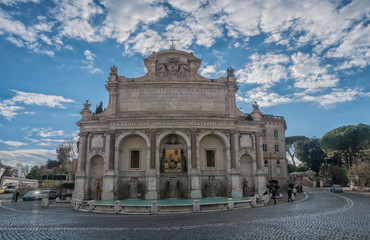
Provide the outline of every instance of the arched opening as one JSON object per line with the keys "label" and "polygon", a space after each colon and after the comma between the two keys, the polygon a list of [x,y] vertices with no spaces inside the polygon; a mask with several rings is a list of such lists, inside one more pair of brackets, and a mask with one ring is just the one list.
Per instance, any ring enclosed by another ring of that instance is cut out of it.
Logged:
{"label": "arched opening", "polygon": [[200,167],[202,175],[202,192],[203,196],[210,197],[228,196],[227,185],[227,180],[225,177],[225,170],[227,169],[228,159],[229,159],[226,153],[226,149],[225,145],[223,141],[219,136],[210,134],[205,136],[200,140],[199,145],[199,149]]}
{"label": "arched opening", "polygon": [[187,153],[187,148],[186,141],[180,135],[176,134],[169,134],[162,139],[159,146],[160,177],[160,181],[159,185],[161,198],[187,198],[187,188],[188,184],[187,171],[187,162],[188,158]]}
{"label": "arched opening", "polygon": [[89,187],[88,191],[89,199],[100,200],[101,200],[101,196],[103,188],[103,184],[104,166],[104,161],[103,157],[99,155],[96,155],[91,158],[89,176]]}
{"label": "arched opening", "polygon": [[148,165],[148,148],[147,143],[143,137],[138,135],[128,135],[122,139],[118,145],[118,175],[116,189],[116,199],[124,199],[131,198],[129,199],[143,198],[145,195],[145,185],[146,187],[145,175]]}

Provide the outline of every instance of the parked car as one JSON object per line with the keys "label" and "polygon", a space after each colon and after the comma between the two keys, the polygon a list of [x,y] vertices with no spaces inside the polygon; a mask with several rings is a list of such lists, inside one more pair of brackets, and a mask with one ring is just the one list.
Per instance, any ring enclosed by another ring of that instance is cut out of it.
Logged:
{"label": "parked car", "polygon": [[38,197],[39,201],[40,200],[44,198],[53,199],[57,198],[58,195],[57,194],[54,190],[42,190]]}
{"label": "parked car", "polygon": [[8,187],[4,189],[4,193],[14,193],[15,191],[15,187]]}
{"label": "parked car", "polygon": [[340,185],[335,184],[330,187],[330,192],[338,192],[343,193],[342,186]]}
{"label": "parked car", "polygon": [[297,185],[295,188],[297,189],[297,192],[303,192],[303,187],[301,185]]}
{"label": "parked car", "polygon": [[26,193],[23,197],[23,201],[35,200],[39,198],[40,191],[36,190],[32,190],[34,191],[30,191]]}
{"label": "parked car", "polygon": [[0,194],[3,193],[4,193],[4,189],[2,188],[0,188]]}

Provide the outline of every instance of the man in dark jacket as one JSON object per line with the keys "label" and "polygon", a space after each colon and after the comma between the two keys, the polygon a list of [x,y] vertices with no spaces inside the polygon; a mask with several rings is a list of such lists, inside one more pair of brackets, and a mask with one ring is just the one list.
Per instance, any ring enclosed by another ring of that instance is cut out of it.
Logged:
{"label": "man in dark jacket", "polygon": [[272,195],[272,199],[274,200],[274,204],[276,205],[276,196],[277,192],[274,186],[271,191]]}
{"label": "man in dark jacket", "polygon": [[290,188],[289,187],[287,191],[288,197],[288,203],[289,201],[292,202],[292,189]]}

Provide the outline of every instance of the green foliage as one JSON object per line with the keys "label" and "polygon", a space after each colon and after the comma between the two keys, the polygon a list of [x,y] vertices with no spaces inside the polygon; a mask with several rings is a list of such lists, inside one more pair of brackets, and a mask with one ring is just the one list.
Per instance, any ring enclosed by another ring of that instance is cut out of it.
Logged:
{"label": "green foliage", "polygon": [[286,137],[286,151],[289,155],[293,163],[294,168],[295,167],[297,166],[295,160],[296,145],[298,141],[309,139],[307,137],[303,136],[289,136],[291,137]]}
{"label": "green foliage", "polygon": [[102,100],[99,105],[96,106],[95,114],[102,112],[103,112],[103,105]]}
{"label": "green foliage", "polygon": [[280,189],[280,185],[276,184],[273,186],[275,189]]}
{"label": "green foliage", "polygon": [[297,172],[305,172],[309,170],[309,168],[303,165],[301,165],[297,167]]}
{"label": "green foliage", "polygon": [[293,188],[295,186],[293,185],[295,184],[292,183],[288,184],[288,186],[289,188]]}
{"label": "green foliage", "polygon": [[344,186],[349,182],[344,169],[338,166],[330,166],[329,171],[330,176],[333,184],[339,184],[343,186]]}
{"label": "green foliage", "polygon": [[287,165],[288,169],[288,173],[296,172],[297,170],[297,166],[296,168],[293,164],[289,163]]}
{"label": "green foliage", "polygon": [[57,160],[52,160],[48,159],[46,165],[45,165],[47,169],[51,169],[57,167],[61,164],[61,162]]}
{"label": "green foliage", "polygon": [[320,142],[321,147],[327,152],[336,151],[341,152],[345,158],[346,162],[348,166],[352,166],[352,164],[357,162],[356,156],[359,156],[360,150],[368,148],[370,141],[370,125],[362,124],[357,125],[353,125],[343,126],[332,130],[326,133],[322,138]]}
{"label": "green foliage", "polygon": [[72,148],[72,146],[70,145],[65,145],[61,144],[63,145],[59,145],[57,149],[56,148],[57,158],[59,162],[59,163],[63,163],[70,160],[70,155]]}
{"label": "green foliage", "polygon": [[26,178],[29,179],[41,180],[42,179],[42,175],[41,170],[36,164],[35,166],[31,168],[30,172],[27,174]]}
{"label": "green foliage", "polygon": [[296,152],[297,156],[306,166],[310,168],[317,173],[319,172],[321,166],[325,161],[325,154],[321,148],[320,147],[319,143],[319,139],[313,138],[312,139],[302,140],[298,141],[296,147]]}
{"label": "green foliage", "polygon": [[3,174],[3,176],[7,176],[12,177],[14,176],[14,171],[15,171],[12,167],[8,166],[5,166],[5,170]]}

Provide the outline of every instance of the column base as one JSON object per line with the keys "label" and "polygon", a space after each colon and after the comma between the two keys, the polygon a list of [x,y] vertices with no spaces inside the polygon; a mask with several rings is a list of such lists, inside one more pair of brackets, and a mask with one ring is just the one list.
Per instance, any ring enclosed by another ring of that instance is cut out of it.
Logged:
{"label": "column base", "polygon": [[113,192],[109,191],[110,192],[103,192],[101,196],[101,199],[104,200],[114,200],[114,196]]}
{"label": "column base", "polygon": [[155,191],[148,191],[145,196],[145,199],[148,200],[157,200],[158,198],[158,193]]}
{"label": "column base", "polygon": [[231,195],[231,197],[242,197],[243,195],[242,190],[232,190]]}
{"label": "column base", "polygon": [[200,190],[191,190],[190,194],[190,198],[193,199],[198,199],[202,198],[202,194]]}

